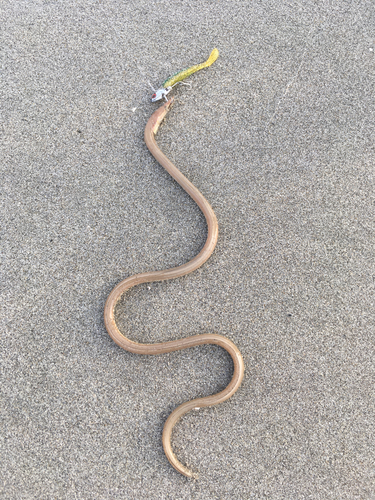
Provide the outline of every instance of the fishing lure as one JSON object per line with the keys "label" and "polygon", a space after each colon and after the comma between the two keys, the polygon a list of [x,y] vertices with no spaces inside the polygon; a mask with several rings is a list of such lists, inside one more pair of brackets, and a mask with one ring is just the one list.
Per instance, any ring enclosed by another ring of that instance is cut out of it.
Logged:
{"label": "fishing lure", "polygon": [[167,95],[172,89],[176,84],[181,83],[184,79],[188,77],[194,73],[213,64],[217,59],[219,55],[219,51],[215,48],[211,53],[208,59],[204,62],[200,64],[194,65],[173,75],[163,82],[163,87],[155,91],[150,84],[151,87],[154,92],[151,98],[151,102],[155,102],[163,98],[167,101]]}

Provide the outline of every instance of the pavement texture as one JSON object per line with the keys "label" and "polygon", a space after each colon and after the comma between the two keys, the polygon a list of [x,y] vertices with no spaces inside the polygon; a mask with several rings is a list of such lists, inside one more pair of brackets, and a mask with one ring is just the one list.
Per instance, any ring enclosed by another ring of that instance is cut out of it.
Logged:
{"label": "pavement texture", "polygon": [[[175,1],[3,0],[1,7],[1,367],[0,498],[5,500],[96,499],[236,499],[375,500],[374,429],[374,322],[375,8],[374,1]],[[157,104],[151,104],[149,82],[158,87],[170,74],[206,59],[215,46],[221,53],[214,65],[190,77],[191,87],[179,86],[172,91],[177,101],[157,135],[160,148],[205,195],[217,214],[220,232],[218,246],[209,261],[195,273],[175,281],[138,286],[121,299],[116,315],[122,331],[133,340],[154,342],[207,332],[227,335],[242,351],[247,369],[243,384],[233,398],[221,405],[189,414],[177,424],[172,441],[177,457],[201,475],[195,482],[173,470],[162,451],[161,434],[165,419],[176,406],[189,399],[218,392],[229,382],[232,372],[231,358],[218,347],[208,346],[154,357],[133,355],[114,345],[103,324],[104,301],[115,284],[131,274],[181,265],[197,254],[206,240],[206,223],[199,209],[151,156],[143,141],[144,126]]]}

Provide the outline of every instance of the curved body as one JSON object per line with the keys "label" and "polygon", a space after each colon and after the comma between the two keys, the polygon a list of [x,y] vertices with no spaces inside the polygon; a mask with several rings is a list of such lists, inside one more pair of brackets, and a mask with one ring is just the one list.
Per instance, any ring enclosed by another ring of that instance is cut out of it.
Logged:
{"label": "curved body", "polygon": [[167,280],[185,275],[200,267],[211,255],[215,247],[218,236],[218,227],[216,217],[210,205],[199,191],[173,164],[161,151],[158,147],[154,137],[160,124],[173,102],[173,97],[152,114],[146,126],[144,135],[146,143],[151,153],[156,159],[197,203],[205,215],[208,227],[208,234],[206,242],[199,254],[186,264],[167,270],[143,273],[132,276],[119,283],[111,292],[105,304],[104,319],[107,330],[112,339],[121,347],[128,351],[139,354],[160,354],[204,344],[216,344],[226,349],[233,359],[234,371],[232,379],[228,386],[222,391],[216,394],[184,403],[174,410],[165,423],[162,439],[165,453],[172,466],[178,471],[188,477],[193,477],[193,473],[178,461],[171,448],[171,435],[173,427],[180,418],[190,410],[217,404],[224,401],[232,396],[241,384],[244,372],[244,363],[240,352],[230,340],[220,335],[212,334],[197,335],[173,341],[153,344],[143,344],[132,341],[125,337],[118,329],[115,321],[114,312],[116,304],[120,297],[125,291],[138,284],[148,282]]}
{"label": "curved body", "polygon": [[219,51],[215,48],[211,53],[208,59],[204,62],[200,64],[194,65],[173,75],[166,80],[163,84],[163,88],[171,87],[177,83],[183,80],[192,74],[204,68],[208,67],[214,63],[217,59],[219,55]]}

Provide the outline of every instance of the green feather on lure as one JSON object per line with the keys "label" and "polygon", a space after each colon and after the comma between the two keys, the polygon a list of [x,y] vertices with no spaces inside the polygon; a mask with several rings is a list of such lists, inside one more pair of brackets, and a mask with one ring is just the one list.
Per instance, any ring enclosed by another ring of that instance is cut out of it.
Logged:
{"label": "green feather on lure", "polygon": [[173,75],[166,80],[161,88],[155,91],[150,83],[150,85],[154,92],[151,98],[151,102],[155,102],[164,98],[167,102],[167,94],[172,90],[173,86],[185,79],[194,73],[213,64],[217,59],[219,55],[219,51],[215,48],[211,53],[208,59],[204,62],[200,64],[194,65]]}

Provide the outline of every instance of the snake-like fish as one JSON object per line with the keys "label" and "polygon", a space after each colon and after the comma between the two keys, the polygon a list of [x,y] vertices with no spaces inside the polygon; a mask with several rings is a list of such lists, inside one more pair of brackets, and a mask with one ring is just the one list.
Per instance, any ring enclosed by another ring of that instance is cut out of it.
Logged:
{"label": "snake-like fish", "polygon": [[177,421],[190,410],[215,405],[228,399],[236,392],[240,385],[244,374],[244,363],[240,352],[233,342],[226,337],[216,334],[201,334],[177,340],[152,344],[144,344],[131,341],[120,332],[115,322],[115,307],[122,294],[134,286],[142,283],[166,280],[183,276],[194,271],[207,261],[214,250],[218,236],[218,226],[216,217],[209,203],[195,186],[185,177],[157,146],[155,136],[160,124],[168,112],[173,102],[173,97],[154,112],[147,123],[144,134],[144,139],[149,150],[155,158],[192,198],[199,206],[206,218],[208,229],[207,241],[199,254],[187,263],[167,270],[143,273],[131,276],[121,282],[112,290],[105,304],[104,317],[106,329],[113,340],[121,347],[130,352],[139,354],[152,355],[160,354],[205,344],[214,344],[223,347],[230,355],[233,361],[234,369],[231,381],[227,387],[219,393],[187,402],[182,404],[175,409],[168,418],[164,426],[162,440],[165,453],[172,466],[179,472],[188,477],[196,477],[196,475],[178,460],[172,450],[171,443],[172,430]]}

